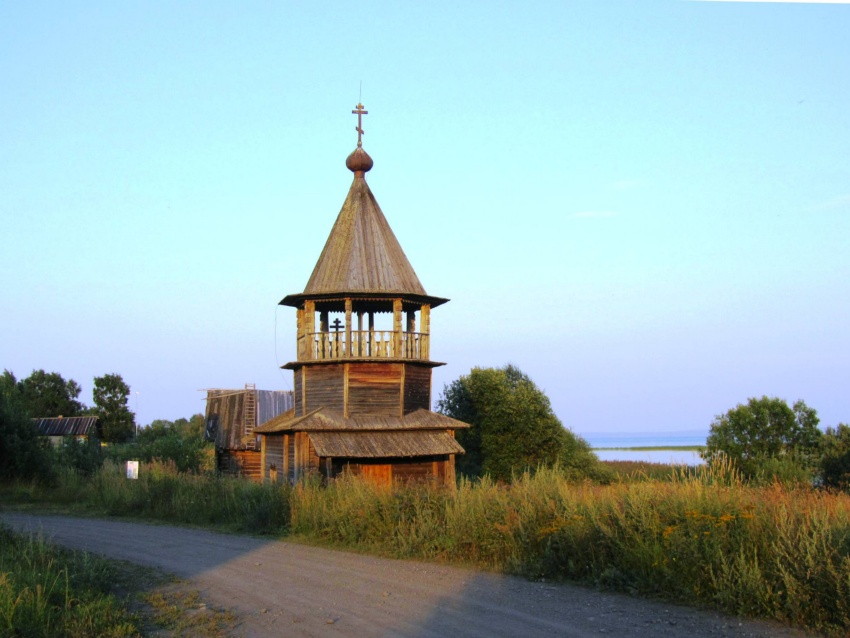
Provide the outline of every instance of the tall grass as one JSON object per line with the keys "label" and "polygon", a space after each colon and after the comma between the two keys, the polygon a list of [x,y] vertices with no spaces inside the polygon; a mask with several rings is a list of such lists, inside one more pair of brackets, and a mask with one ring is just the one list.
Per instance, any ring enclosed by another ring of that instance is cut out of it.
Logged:
{"label": "tall grass", "polygon": [[737,614],[769,618],[842,636],[850,632],[850,498],[846,495],[780,486],[748,487],[728,467],[671,480],[603,485],[568,483],[552,470],[524,475],[509,486],[485,481],[474,483],[462,481],[455,492],[412,487],[390,491],[350,479],[340,480],[325,488],[307,482],[292,492],[292,531],[311,538],[402,557],[415,557],[478,565],[537,578],[566,579],[624,591],[701,604]]}
{"label": "tall grass", "polygon": [[54,503],[99,514],[148,518],[168,522],[189,524],[257,534],[277,533],[288,527],[290,514],[289,489],[278,486],[256,484],[244,479],[208,474],[179,473],[173,463],[155,462],[142,464],[138,480],[127,479],[124,467],[107,460],[98,472],[89,478],[67,468],[61,469],[56,486],[46,487],[37,482],[20,482],[5,486],[4,501],[20,503]]}
{"label": "tall grass", "polygon": [[57,548],[46,543],[39,537],[15,534],[0,525],[0,636],[13,636],[85,638],[91,636],[126,637],[139,635],[137,619],[120,606],[109,592],[114,576],[112,566],[105,560],[80,552],[74,552]]}
{"label": "tall grass", "polygon": [[270,485],[259,485],[249,481],[211,475],[178,473],[173,463],[154,462],[145,465],[136,480],[126,480],[123,468],[114,464],[105,464],[104,469],[94,478],[90,502],[110,515],[128,515],[148,517],[166,521],[227,528],[236,531],[259,533],[278,532],[288,526],[290,512],[288,490]]}

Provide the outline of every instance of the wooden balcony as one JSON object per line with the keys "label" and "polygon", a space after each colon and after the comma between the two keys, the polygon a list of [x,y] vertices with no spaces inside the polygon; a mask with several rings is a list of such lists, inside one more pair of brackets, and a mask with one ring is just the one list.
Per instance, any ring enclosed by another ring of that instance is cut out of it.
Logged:
{"label": "wooden balcony", "polygon": [[429,357],[429,333],[401,332],[373,330],[371,331],[350,331],[350,343],[346,341],[346,331],[320,332],[310,332],[299,338],[298,361],[333,361],[349,359],[397,359],[427,361]]}

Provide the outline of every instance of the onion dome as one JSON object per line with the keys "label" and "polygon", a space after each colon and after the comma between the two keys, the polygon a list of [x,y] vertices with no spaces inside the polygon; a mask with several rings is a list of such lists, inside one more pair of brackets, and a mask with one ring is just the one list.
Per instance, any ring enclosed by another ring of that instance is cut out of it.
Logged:
{"label": "onion dome", "polygon": [[350,170],[355,173],[355,176],[362,176],[373,167],[373,160],[363,148],[359,146],[346,158],[346,167]]}

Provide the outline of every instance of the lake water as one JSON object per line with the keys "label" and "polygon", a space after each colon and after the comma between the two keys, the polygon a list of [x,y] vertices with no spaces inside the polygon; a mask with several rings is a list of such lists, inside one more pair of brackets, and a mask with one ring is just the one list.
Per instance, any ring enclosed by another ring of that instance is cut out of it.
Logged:
{"label": "lake water", "polygon": [[629,450],[625,449],[601,450],[596,448],[624,448],[670,446],[686,446],[705,445],[707,432],[703,431],[687,431],[681,432],[647,433],[618,433],[580,434],[593,448],[600,460],[614,460],[637,461],[671,464],[698,465],[704,463],[698,452],[670,450]]}

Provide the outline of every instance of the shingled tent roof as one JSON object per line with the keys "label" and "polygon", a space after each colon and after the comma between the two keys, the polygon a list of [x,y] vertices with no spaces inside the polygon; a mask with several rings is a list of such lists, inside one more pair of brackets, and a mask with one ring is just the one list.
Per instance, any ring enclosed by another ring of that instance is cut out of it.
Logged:
{"label": "shingled tent roof", "polygon": [[362,148],[358,147],[347,159],[346,166],[354,172],[354,179],[344,203],[303,293],[286,296],[280,304],[298,307],[304,299],[337,296],[401,295],[425,301],[433,306],[445,303],[447,299],[428,296],[388,223],[365,179],[365,173],[372,168],[372,160]]}

